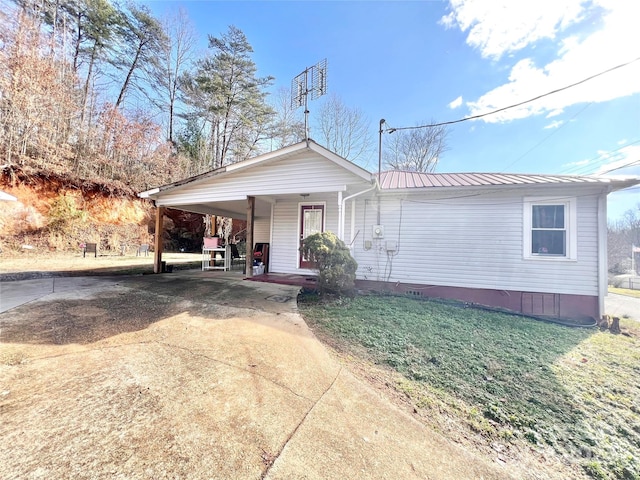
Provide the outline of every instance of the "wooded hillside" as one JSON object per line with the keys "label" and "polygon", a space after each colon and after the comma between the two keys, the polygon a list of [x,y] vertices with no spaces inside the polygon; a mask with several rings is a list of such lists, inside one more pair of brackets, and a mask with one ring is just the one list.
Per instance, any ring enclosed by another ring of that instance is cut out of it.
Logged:
{"label": "wooded hillside", "polygon": [[272,84],[273,77],[258,78],[252,57],[253,49],[242,32],[233,26],[219,37],[209,36],[209,52],[202,58],[194,58],[196,36],[188,18],[180,11],[165,19],[155,18],[147,7],[129,3],[123,6],[104,0],[17,0],[11,3],[5,1],[0,16],[0,147],[3,163],[114,184],[138,191],[234,162],[299,139],[294,132],[300,123],[289,114],[282,118],[267,101],[267,88]]}
{"label": "wooded hillside", "polygon": [[[3,248],[18,249],[22,243],[52,249],[67,249],[96,235],[110,249],[124,241],[141,243],[149,239],[148,223],[152,206],[135,197],[139,191],[193,175],[300,140],[303,130],[287,102],[281,102],[281,111],[267,103],[267,88],[272,85],[273,77],[258,78],[252,57],[253,49],[242,32],[233,26],[218,37],[210,36],[208,53],[202,58],[195,57],[196,35],[186,14],[180,10],[165,18],[156,18],[148,8],[130,2],[121,5],[107,0],[4,0],[0,14],[0,188],[19,197],[19,202],[2,202],[0,242]],[[184,220],[201,224],[202,218]]]}

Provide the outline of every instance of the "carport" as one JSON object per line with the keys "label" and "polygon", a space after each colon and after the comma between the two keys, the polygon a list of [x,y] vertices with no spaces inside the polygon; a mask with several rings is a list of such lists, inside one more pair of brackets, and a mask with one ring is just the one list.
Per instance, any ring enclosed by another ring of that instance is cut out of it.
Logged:
{"label": "carport", "polygon": [[[371,173],[320,146],[310,139],[297,144],[170,184],[139,193],[140,197],[152,200],[157,208],[155,246],[154,271],[159,274],[162,269],[162,244],[163,218],[166,207],[197,213],[246,220],[247,253],[252,250],[256,243],[269,243],[269,264],[275,273],[304,275],[313,274],[312,265],[300,256],[299,249],[301,240],[314,233],[329,230],[348,242],[355,240],[355,198],[376,188],[377,184]],[[246,277],[253,276],[253,255],[246,255]]]}
{"label": "carport", "polygon": [[[256,203],[256,197],[248,196],[245,201],[233,201],[213,203],[209,204],[203,203],[195,204],[173,205],[170,207],[190,212],[227,217],[234,219],[246,219],[246,241],[247,245],[254,245],[254,224],[257,210],[259,215],[269,215],[270,211],[270,205],[268,201],[260,197]],[[156,233],[154,241],[154,273],[162,273],[162,253],[163,249],[162,234],[164,227],[163,222],[165,213],[167,206],[162,206],[156,205],[155,231]],[[251,255],[247,254],[245,266],[246,276],[250,278],[253,274],[252,263],[253,260]],[[144,198],[148,198],[143,195],[149,192],[139,195]]]}

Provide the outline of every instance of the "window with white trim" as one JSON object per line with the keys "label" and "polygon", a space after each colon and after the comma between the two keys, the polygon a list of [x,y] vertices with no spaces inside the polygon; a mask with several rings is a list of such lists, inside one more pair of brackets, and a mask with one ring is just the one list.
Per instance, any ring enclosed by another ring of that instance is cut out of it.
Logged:
{"label": "window with white trim", "polygon": [[524,243],[524,258],[539,259],[566,259],[575,260],[577,256],[576,202],[575,198],[530,197],[524,199]]}

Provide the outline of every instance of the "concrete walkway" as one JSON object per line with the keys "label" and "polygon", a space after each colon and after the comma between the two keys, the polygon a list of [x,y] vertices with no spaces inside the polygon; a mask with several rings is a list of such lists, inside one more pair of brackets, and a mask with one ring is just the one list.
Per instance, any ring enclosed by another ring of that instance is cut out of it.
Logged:
{"label": "concrete walkway", "polygon": [[47,478],[334,479],[405,479],[526,478],[518,466],[488,462],[438,435],[396,407],[349,372],[319,343],[297,312],[296,301],[297,287],[242,281],[241,275],[190,271],[171,274],[133,277],[48,279],[3,283],[0,322],[0,455],[0,478]]}

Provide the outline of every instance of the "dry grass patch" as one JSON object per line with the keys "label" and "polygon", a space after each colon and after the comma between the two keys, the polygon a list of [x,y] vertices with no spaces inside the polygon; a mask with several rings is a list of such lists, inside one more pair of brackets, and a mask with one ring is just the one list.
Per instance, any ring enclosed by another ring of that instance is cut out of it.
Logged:
{"label": "dry grass patch", "polygon": [[609,292],[615,294],[624,295],[636,298],[640,298],[640,290],[634,290],[622,288],[612,287],[610,286],[608,289]]}

